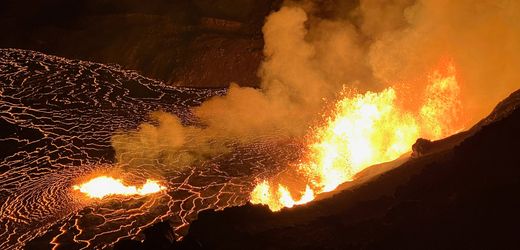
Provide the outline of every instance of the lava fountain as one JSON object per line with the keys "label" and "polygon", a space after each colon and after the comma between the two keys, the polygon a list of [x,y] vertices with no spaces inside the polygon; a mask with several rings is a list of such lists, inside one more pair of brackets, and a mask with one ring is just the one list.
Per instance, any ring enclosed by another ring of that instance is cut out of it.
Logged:
{"label": "lava fountain", "polygon": [[101,199],[107,196],[116,195],[121,195],[125,196],[138,195],[142,196],[151,194],[159,192],[167,188],[160,185],[157,181],[148,179],[142,187],[130,186],[123,184],[122,180],[106,176],[99,176],[88,181],[82,184],[73,186],[73,190],[77,190],[91,198],[97,198]]}
{"label": "lava fountain", "polygon": [[417,138],[422,137],[432,139],[440,139],[463,129],[460,117],[460,103],[459,88],[454,67],[451,63],[446,66],[445,74],[438,70],[428,76],[428,84],[423,94],[422,103],[416,110],[406,110],[399,105],[396,89],[389,87],[378,93],[370,92],[359,94],[344,90],[341,97],[323,123],[312,130],[305,155],[301,161],[290,167],[288,171],[293,173],[291,177],[272,180],[264,180],[257,184],[251,194],[250,201],[254,204],[267,204],[272,211],[277,211],[283,208],[306,203],[312,201],[317,194],[334,190],[341,184],[354,179],[355,175],[369,166],[394,160],[408,152]]}

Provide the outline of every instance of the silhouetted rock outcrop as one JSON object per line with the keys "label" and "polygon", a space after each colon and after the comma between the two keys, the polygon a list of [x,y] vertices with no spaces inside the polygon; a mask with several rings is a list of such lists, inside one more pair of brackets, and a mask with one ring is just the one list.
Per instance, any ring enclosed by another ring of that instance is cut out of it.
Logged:
{"label": "silhouetted rock outcrop", "polygon": [[432,141],[426,139],[420,138],[412,145],[412,157],[419,157],[427,153],[432,149],[433,145]]}
{"label": "silhouetted rock outcrop", "polygon": [[143,242],[127,239],[118,241],[114,246],[114,250],[140,250],[144,249],[149,250],[171,250],[180,249],[199,250],[206,249],[200,243],[188,236],[183,239],[182,241],[176,242],[173,228],[167,221],[163,221],[155,224],[152,226],[144,230],[144,234],[145,238]]}
{"label": "silhouetted rock outcrop", "polygon": [[162,221],[164,222],[157,223],[150,227],[144,230],[145,239],[142,245],[147,249],[158,249],[156,250],[164,249],[168,249],[175,241],[175,236],[174,231],[170,224],[166,221]]}

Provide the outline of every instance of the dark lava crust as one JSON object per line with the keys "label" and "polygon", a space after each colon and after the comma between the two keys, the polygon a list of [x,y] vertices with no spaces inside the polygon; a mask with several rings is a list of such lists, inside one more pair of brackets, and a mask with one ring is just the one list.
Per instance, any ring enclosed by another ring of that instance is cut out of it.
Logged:
{"label": "dark lava crust", "polygon": [[189,109],[212,96],[225,94],[225,89],[199,89],[172,87],[118,67],[84,61],[70,60],[37,52],[17,49],[0,49],[0,249],[96,249],[109,248],[119,240],[140,237],[144,229],[161,220],[169,220],[175,239],[186,233],[188,224],[194,219],[199,211],[207,209],[221,209],[246,203],[256,179],[274,173],[294,159],[298,145],[278,136],[274,138],[263,137],[247,145],[230,142],[228,153],[209,157],[199,162],[188,165],[181,163],[157,164],[124,169],[123,173],[131,180],[149,178],[159,171],[158,177],[168,189],[164,193],[143,197],[111,197],[100,201],[86,200],[71,188],[79,178],[100,170],[124,167],[116,161],[111,143],[111,136],[119,131],[135,130],[142,122],[149,121],[150,112],[161,110],[175,114],[186,124],[194,124],[195,120]]}

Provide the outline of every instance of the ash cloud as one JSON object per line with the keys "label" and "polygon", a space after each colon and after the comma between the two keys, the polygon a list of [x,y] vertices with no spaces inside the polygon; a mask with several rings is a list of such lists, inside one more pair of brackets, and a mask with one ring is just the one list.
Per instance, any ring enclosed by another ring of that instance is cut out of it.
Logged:
{"label": "ash cloud", "polygon": [[188,164],[196,160],[227,151],[227,143],[234,141],[246,143],[267,135],[278,135],[302,137],[314,121],[319,118],[323,107],[333,101],[339,91],[345,86],[362,91],[378,91],[392,85],[410,104],[417,100],[428,82],[425,77],[443,61],[449,59],[455,64],[462,95],[462,101],[465,119],[468,126],[488,113],[495,104],[520,86],[520,75],[517,69],[520,64],[520,23],[516,21],[520,13],[520,2],[507,0],[463,0],[459,1],[437,0],[395,0],[391,1],[363,0],[357,1],[337,0],[333,1],[286,1],[282,8],[267,17],[263,30],[265,43],[264,52],[265,58],[258,72],[261,79],[260,88],[241,87],[232,83],[226,96],[212,98],[192,111],[203,126],[183,126],[176,116],[162,112],[152,114],[156,124],[143,124],[136,132],[120,133],[114,136],[112,141],[119,161],[123,163],[151,163],[160,162],[173,167]]}

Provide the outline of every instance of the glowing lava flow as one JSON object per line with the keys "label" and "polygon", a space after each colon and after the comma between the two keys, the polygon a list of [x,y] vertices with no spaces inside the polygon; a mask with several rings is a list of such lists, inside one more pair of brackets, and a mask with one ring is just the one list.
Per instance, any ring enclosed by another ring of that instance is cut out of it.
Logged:
{"label": "glowing lava flow", "polygon": [[161,186],[157,181],[147,180],[143,186],[139,188],[135,186],[127,186],[123,184],[121,180],[106,176],[99,176],[85,183],[78,185],[73,186],[73,190],[78,190],[86,195],[91,198],[102,198],[106,196],[113,195],[123,195],[127,196],[132,195],[146,195],[158,192],[165,189],[165,187]]}
{"label": "glowing lava flow", "polygon": [[317,194],[334,190],[340,184],[352,180],[357,173],[372,165],[393,160],[408,152],[417,138],[424,137],[431,139],[439,139],[460,130],[457,126],[460,108],[459,97],[459,88],[455,76],[455,69],[450,65],[446,76],[436,72],[430,76],[428,86],[425,91],[422,105],[415,114],[404,110],[398,106],[396,101],[397,97],[395,89],[388,88],[379,93],[370,92],[345,97],[337,102],[332,114],[328,118],[324,125],[315,129],[307,150],[306,157],[292,169],[301,180],[296,180],[292,176],[284,179],[259,182],[251,194],[250,201],[254,204],[267,204],[271,210],[277,211],[284,207],[290,207],[312,201]]}

